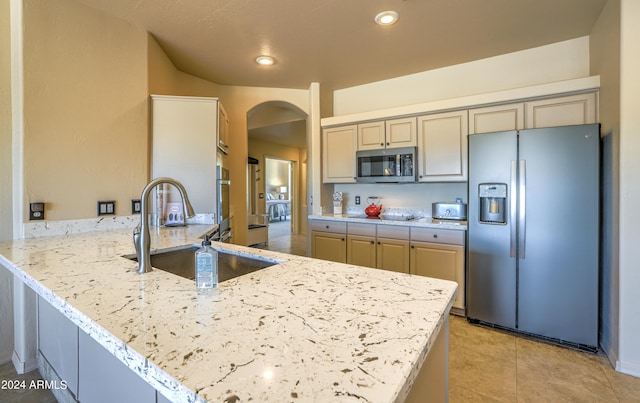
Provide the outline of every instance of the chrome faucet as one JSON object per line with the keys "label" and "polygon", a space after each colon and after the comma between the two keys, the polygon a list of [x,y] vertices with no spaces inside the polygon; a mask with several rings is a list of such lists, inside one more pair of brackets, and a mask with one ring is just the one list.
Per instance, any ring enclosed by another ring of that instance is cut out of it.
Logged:
{"label": "chrome faucet", "polygon": [[152,271],[150,259],[150,237],[148,213],[149,213],[149,197],[153,188],[160,184],[170,184],[175,186],[180,192],[183,201],[183,205],[185,220],[196,215],[187,195],[185,188],[181,183],[174,179],[166,177],[162,177],[151,180],[143,189],[141,197],[141,220],[139,225],[134,229],[133,238],[139,265],[137,272],[141,274]]}

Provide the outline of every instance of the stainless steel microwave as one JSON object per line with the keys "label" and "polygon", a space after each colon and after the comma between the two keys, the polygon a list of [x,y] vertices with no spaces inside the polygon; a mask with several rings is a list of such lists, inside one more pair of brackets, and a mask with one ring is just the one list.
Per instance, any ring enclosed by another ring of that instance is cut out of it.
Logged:
{"label": "stainless steel microwave", "polygon": [[357,151],[356,154],[357,166],[357,182],[377,183],[416,182],[416,147],[405,147],[399,148]]}

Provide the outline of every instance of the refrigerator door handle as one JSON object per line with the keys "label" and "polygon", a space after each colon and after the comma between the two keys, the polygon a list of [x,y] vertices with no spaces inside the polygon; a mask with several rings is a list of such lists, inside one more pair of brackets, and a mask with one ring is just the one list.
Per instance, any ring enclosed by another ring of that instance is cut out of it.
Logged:
{"label": "refrigerator door handle", "polygon": [[516,231],[517,215],[517,168],[516,161],[512,159],[511,163],[510,186],[510,200],[509,204],[510,212],[510,257],[515,258],[517,251],[516,245],[517,245]]}
{"label": "refrigerator door handle", "polygon": [[519,163],[519,218],[519,228],[518,235],[519,243],[518,247],[519,251],[519,259],[525,259],[526,241],[526,160],[520,160]]}

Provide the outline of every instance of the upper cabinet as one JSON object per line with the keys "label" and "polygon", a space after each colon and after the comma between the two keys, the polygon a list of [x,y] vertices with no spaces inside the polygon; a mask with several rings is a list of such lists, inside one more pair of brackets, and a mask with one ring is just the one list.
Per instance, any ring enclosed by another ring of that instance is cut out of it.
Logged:
{"label": "upper cabinet", "polygon": [[469,110],[469,134],[474,134],[515,130],[519,130],[524,128],[524,103],[518,103],[516,104],[511,104],[472,109]]}
{"label": "upper cabinet", "polygon": [[414,147],[417,145],[416,128],[416,117],[404,118],[358,124],[358,150],[371,150],[385,148]]}
{"label": "upper cabinet", "polygon": [[418,117],[418,182],[440,182],[467,181],[467,152],[468,114],[466,110],[438,114],[426,115]]}
{"label": "upper cabinet", "polygon": [[356,183],[356,158],[357,136],[358,125],[349,125],[347,126],[333,127],[324,129],[322,139],[323,183]]}
{"label": "upper cabinet", "polygon": [[229,149],[228,134],[229,136],[229,120],[225,110],[222,105],[223,104],[218,103],[218,123],[217,146],[219,150],[226,154],[228,153]]}
{"label": "upper cabinet", "polygon": [[469,114],[469,134],[474,134],[503,131],[585,124],[597,123],[597,94],[592,92],[568,96],[549,98],[525,102],[470,109]]}
{"label": "upper cabinet", "polygon": [[587,93],[570,96],[545,99],[527,102],[525,103],[526,113],[526,128],[538,128],[597,123],[597,93]]}
{"label": "upper cabinet", "polygon": [[[184,185],[196,213],[215,213],[216,188],[215,184],[217,152],[218,112],[218,98],[151,95],[152,103],[152,129],[151,174],[153,178],[162,177],[173,177]],[[182,201],[177,196],[175,202]],[[176,192],[170,192],[170,196]]]}
{"label": "upper cabinet", "polygon": [[540,86],[451,100],[446,100],[370,112],[349,116],[341,116],[323,119],[324,128],[323,149],[323,179],[325,183],[356,183],[355,151],[405,147],[417,147],[417,173],[419,182],[463,182],[467,180],[467,136],[482,133],[549,127],[598,123],[598,94],[599,78],[590,77]]}

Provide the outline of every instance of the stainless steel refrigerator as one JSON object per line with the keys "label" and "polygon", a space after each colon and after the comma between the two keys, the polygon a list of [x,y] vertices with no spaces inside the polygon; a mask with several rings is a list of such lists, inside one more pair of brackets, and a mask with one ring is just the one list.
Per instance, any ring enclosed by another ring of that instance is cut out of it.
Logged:
{"label": "stainless steel refrigerator", "polygon": [[595,124],[469,135],[469,179],[467,316],[470,321],[476,321],[539,336],[587,350],[596,349],[598,342],[599,221],[599,125]]}

